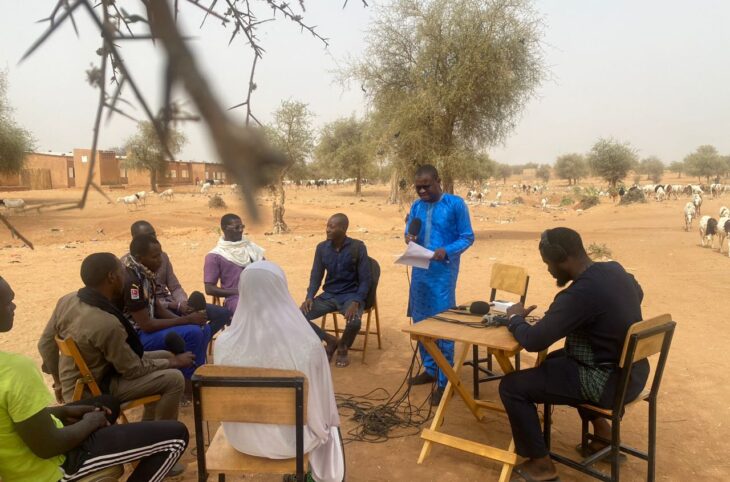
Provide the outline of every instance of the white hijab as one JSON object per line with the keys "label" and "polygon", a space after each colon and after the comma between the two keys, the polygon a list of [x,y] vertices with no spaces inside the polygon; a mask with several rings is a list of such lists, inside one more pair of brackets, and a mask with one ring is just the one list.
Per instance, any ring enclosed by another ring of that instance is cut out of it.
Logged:
{"label": "white hijab", "polygon": [[264,249],[254,243],[243,236],[240,241],[226,241],[224,237],[220,237],[215,247],[209,253],[218,255],[232,263],[244,268],[251,263],[262,260],[264,256]]}
{"label": "white hijab", "polygon": [[[258,261],[249,265],[242,273],[239,282],[239,301],[230,326],[219,335],[214,347],[215,364],[223,365],[298,370],[304,373],[308,380],[307,425],[313,436],[322,443],[329,439],[331,427],[339,426],[339,419],[328,360],[323,346],[289,293],[285,274],[279,266],[269,261]],[[253,434],[242,426],[253,424],[225,424],[226,434],[236,448],[249,446],[248,440],[242,440]],[[293,427],[281,427],[282,440],[293,441]],[[267,451],[262,440],[256,440],[260,450]],[[274,438],[269,434],[271,444],[276,445]],[[262,452],[261,456],[273,456]],[[248,450],[239,450],[256,455]],[[235,426],[245,430],[237,431]]]}

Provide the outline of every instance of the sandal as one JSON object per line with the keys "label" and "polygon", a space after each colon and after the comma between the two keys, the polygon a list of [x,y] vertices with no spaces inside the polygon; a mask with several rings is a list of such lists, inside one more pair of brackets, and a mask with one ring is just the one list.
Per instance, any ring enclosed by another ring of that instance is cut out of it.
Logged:
{"label": "sandal", "polygon": [[347,367],[350,363],[350,361],[347,352],[343,353],[342,352],[338,352],[337,354],[336,367],[341,368]]}
{"label": "sandal", "polygon": [[192,405],[192,401],[190,398],[184,397],[180,399],[179,406],[181,408],[186,408],[191,406]]}
{"label": "sandal", "polygon": [[523,467],[519,466],[515,466],[513,469],[513,474],[519,478],[511,477],[510,482],[516,481],[517,482],[521,481],[530,482],[560,482],[559,476],[549,479],[536,479],[529,474]]}

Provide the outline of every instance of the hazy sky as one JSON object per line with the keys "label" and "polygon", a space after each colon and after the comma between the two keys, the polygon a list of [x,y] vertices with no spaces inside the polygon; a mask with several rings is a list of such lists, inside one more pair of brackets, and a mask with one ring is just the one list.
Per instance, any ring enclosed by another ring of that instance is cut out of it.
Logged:
{"label": "hazy sky", "polygon": [[[723,154],[730,154],[730,1],[650,1],[544,0],[534,4],[544,21],[544,55],[552,77],[539,88],[537,97],[527,105],[519,125],[504,145],[491,147],[490,154],[501,163],[552,162],[562,153],[587,151],[600,136],[631,142],[641,157],[656,155],[666,162],[681,159],[701,144],[714,144]],[[35,134],[39,150],[61,151],[90,146],[92,125],[98,94],[85,82],[85,70],[98,61],[99,35],[80,10],[77,16],[81,36],[77,39],[70,24],[54,35],[49,42],[22,64],[17,64],[22,55],[47,25],[34,22],[48,15],[56,0],[0,0],[0,69],[8,70],[10,103],[15,107],[17,121]],[[342,10],[342,0],[308,0],[305,20],[331,41],[329,49],[288,22],[278,21],[264,25],[259,36],[267,51],[257,70],[254,111],[264,123],[283,99],[299,99],[309,104],[317,127],[338,117],[362,112],[366,108],[358,85],[347,91],[334,82],[333,71],[349,57],[357,57],[364,48],[364,33],[374,12],[355,0]],[[181,0],[183,22],[218,97],[231,106],[243,101],[250,62],[249,50],[240,39],[228,46],[229,31],[212,20],[202,32],[198,28],[203,12]],[[143,43],[122,43],[122,52],[153,105],[158,105],[161,67],[159,51]],[[190,140],[179,157],[183,159],[216,160],[202,126],[187,124],[183,129]],[[122,144],[135,130],[135,123],[118,116],[104,127],[100,147],[106,148]],[[117,4],[124,6],[139,3],[128,0]],[[140,110],[130,112],[141,118]]]}

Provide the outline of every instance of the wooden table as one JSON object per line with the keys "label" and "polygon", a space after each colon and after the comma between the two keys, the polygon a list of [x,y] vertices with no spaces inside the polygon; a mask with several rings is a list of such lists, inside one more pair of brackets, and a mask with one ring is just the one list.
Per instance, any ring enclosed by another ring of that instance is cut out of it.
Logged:
{"label": "wooden table", "polygon": [[[449,380],[429,428],[423,430],[421,437],[425,440],[418,461],[420,465],[429,454],[433,443],[444,445],[503,463],[499,481],[503,482],[508,481],[517,459],[514,449],[514,444],[511,440],[507,450],[446,434],[441,431],[445,413],[454,392],[458,393],[476,419],[482,421],[482,410],[505,411],[500,404],[474,399],[470,390],[463,386],[458,373],[473,345],[486,346],[494,356],[505,375],[515,370],[509,358],[520,351],[521,347],[506,327],[475,328],[430,318],[406,327],[403,331],[410,334],[411,338],[420,342],[431,355],[440,369]],[[453,367],[448,363],[435,342],[438,338],[463,343],[463,348],[455,358]],[[479,321],[480,317],[446,312],[438,316],[461,321],[470,322]]]}

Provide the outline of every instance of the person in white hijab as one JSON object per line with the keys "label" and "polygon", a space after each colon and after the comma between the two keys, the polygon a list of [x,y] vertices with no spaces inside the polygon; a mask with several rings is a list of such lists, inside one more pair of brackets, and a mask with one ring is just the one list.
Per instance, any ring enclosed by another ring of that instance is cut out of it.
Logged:
{"label": "person in white hijab", "polygon": [[[214,348],[214,363],[221,365],[298,370],[306,375],[308,382],[308,393],[306,425],[304,429],[304,452],[308,453],[312,477],[318,482],[342,482],[346,466],[338,428],[340,424],[328,360],[323,346],[289,293],[285,274],[279,266],[269,261],[258,261],[248,265],[241,275],[238,287],[240,296],[230,327],[220,334]],[[231,445],[239,451],[250,455],[277,459],[295,457],[295,430],[293,426],[241,423],[223,423],[224,432]]]}

